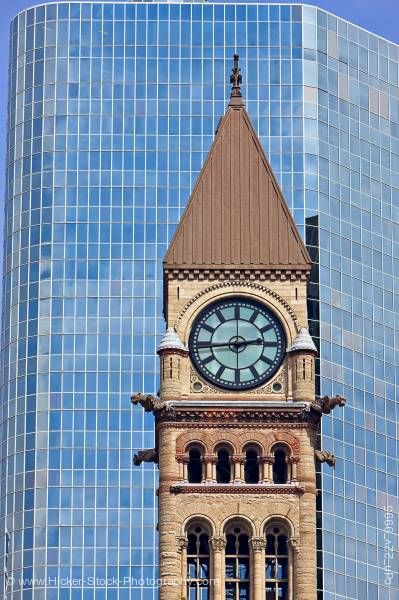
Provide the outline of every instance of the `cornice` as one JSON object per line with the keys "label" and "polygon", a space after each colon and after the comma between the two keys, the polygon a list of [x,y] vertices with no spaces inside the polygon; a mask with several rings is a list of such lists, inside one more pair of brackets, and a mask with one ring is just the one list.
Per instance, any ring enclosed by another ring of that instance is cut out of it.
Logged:
{"label": "cornice", "polygon": [[271,423],[275,426],[280,425],[284,427],[288,425],[302,427],[312,425],[317,427],[321,415],[317,412],[309,410],[290,410],[281,408],[272,410],[240,409],[229,408],[223,409],[207,409],[205,408],[184,410],[178,409],[174,406],[174,410],[164,411],[162,410],[156,413],[157,425],[162,423],[168,426],[176,426],[181,427],[184,422],[189,428],[193,423],[197,427],[201,428],[216,427],[236,427],[238,424],[242,426],[259,428],[260,424],[264,425]]}
{"label": "cornice", "polygon": [[269,280],[273,281],[280,280],[287,280],[294,281],[299,279],[305,281],[309,280],[310,271],[308,267],[292,269],[292,265],[282,265],[275,269],[272,265],[266,268],[262,265],[256,265],[251,268],[246,267],[238,270],[233,264],[230,268],[219,269],[221,268],[211,268],[208,266],[201,268],[197,267],[189,268],[183,268],[178,265],[169,265],[164,267],[164,273],[167,279],[172,280],[231,280],[264,280]]}

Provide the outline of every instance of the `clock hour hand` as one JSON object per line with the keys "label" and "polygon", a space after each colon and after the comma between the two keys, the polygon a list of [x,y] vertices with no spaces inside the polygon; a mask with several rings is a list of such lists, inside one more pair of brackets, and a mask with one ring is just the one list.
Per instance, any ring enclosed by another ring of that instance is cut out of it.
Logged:
{"label": "clock hour hand", "polygon": [[198,348],[205,348],[209,347],[209,348],[229,346],[234,346],[238,347],[244,345],[246,346],[251,344],[261,344],[263,341],[261,337],[256,339],[247,341],[245,340],[239,340],[224,342],[217,343],[217,342],[213,343],[209,342],[198,342]]}
{"label": "clock hour hand", "polygon": [[198,342],[197,345],[198,348],[208,348],[229,346],[232,343],[230,342],[215,343],[207,342]]}

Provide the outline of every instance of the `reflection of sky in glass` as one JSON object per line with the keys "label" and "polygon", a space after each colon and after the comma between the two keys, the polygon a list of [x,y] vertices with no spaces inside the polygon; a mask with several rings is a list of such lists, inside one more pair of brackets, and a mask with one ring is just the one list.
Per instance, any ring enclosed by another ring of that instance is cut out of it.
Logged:
{"label": "reflection of sky in glass", "polygon": [[[131,391],[156,392],[158,385],[156,346],[163,331],[161,259],[211,144],[218,120],[225,110],[232,53],[240,53],[247,108],[301,232],[311,242],[317,238],[315,215],[319,220],[319,247],[310,248],[317,264],[310,289],[311,327],[320,342],[321,394],[344,394],[348,404],[323,421],[322,447],[338,455],[334,472],[322,466],[324,599],[370,599],[398,591],[396,574],[390,587],[384,583],[384,504],[397,505],[397,471],[394,331],[397,326],[399,159],[398,47],[312,7],[203,4],[189,5],[61,3],[26,11],[13,22],[11,43],[9,164],[7,179],[2,370],[5,382],[1,396],[7,443],[2,449],[2,489],[7,489],[7,527],[10,537],[9,574],[39,577],[90,576],[106,571],[111,576],[151,577],[156,575],[155,476],[151,467],[131,469],[133,451],[153,445],[153,418],[130,406]],[[120,588],[115,597],[148,599],[157,593],[149,589]],[[78,592],[64,589],[62,598],[74,598]],[[16,581],[16,597],[29,598],[29,590],[21,594]],[[96,589],[96,600],[112,592]],[[52,598],[53,591],[42,590],[41,598]]]}

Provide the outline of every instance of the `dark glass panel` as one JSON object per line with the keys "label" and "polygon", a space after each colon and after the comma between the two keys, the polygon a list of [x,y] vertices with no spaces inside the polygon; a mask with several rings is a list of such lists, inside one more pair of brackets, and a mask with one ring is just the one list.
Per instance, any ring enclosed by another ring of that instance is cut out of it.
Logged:
{"label": "dark glass panel", "polygon": [[274,454],[275,459],[273,466],[273,482],[277,484],[283,484],[287,482],[287,474],[286,455],[284,450],[276,450]]}
{"label": "dark glass panel", "polygon": [[275,553],[275,536],[273,535],[267,535],[266,538],[266,555],[274,555]]}
{"label": "dark glass panel", "polygon": [[256,450],[248,450],[246,453],[246,459],[244,468],[245,476],[245,482],[253,484],[259,482],[259,471],[258,458],[258,454]]}
{"label": "dark glass panel", "polygon": [[267,558],[266,561],[266,579],[274,579],[276,571],[275,566],[275,559],[273,558]]}
{"label": "dark glass panel", "polygon": [[200,543],[199,555],[200,554],[209,554],[209,547],[208,536],[205,534],[201,534],[199,539]]}
{"label": "dark glass panel", "polygon": [[226,558],[225,566],[225,570],[226,578],[235,578],[236,576],[236,559],[234,558]]}
{"label": "dark glass panel", "polygon": [[239,545],[238,554],[242,555],[249,554],[249,539],[247,535],[243,534],[241,534],[238,539],[239,541]]}
{"label": "dark glass panel", "polygon": [[202,465],[201,454],[200,450],[196,449],[192,449],[189,453],[188,474],[188,481],[191,483],[201,483],[202,479]]}
{"label": "dark glass panel", "polygon": [[192,554],[196,554],[197,552],[196,541],[197,543],[197,536],[193,534],[189,534],[191,535],[188,535],[188,548],[187,552],[189,555]]}
{"label": "dark glass panel", "polygon": [[279,584],[278,585],[278,599],[281,600],[288,600],[288,584],[286,583],[281,583]]}
{"label": "dark glass panel", "polygon": [[231,479],[231,472],[230,457],[228,451],[224,449],[218,451],[218,461],[216,467],[216,475],[218,483],[229,483]]}
{"label": "dark glass panel", "polygon": [[282,555],[288,555],[288,541],[286,536],[284,535],[279,535],[278,538],[278,545],[277,554]]}

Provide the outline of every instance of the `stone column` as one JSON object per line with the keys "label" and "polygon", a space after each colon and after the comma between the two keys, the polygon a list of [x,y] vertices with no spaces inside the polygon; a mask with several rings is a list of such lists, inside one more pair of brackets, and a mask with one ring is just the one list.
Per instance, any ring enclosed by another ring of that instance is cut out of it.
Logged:
{"label": "stone column", "polygon": [[252,572],[251,576],[252,582],[252,591],[253,589],[252,598],[254,600],[261,600],[265,594],[265,552],[266,540],[262,537],[253,537],[250,541],[250,545],[252,549]]}
{"label": "stone column", "polygon": [[187,574],[187,552],[188,542],[187,538],[181,536],[177,538],[178,552],[179,552],[181,561],[181,600],[187,600],[187,586],[186,582]]}
{"label": "stone column", "polygon": [[260,481],[262,483],[267,484],[271,482],[270,478],[269,469],[270,457],[266,456],[263,456],[259,458],[261,468],[261,472]]}
{"label": "stone column", "polygon": [[189,458],[188,456],[184,456],[182,460],[183,466],[183,481],[186,482],[188,481],[188,466]]}
{"label": "stone column", "polygon": [[245,459],[241,456],[233,456],[232,459],[233,467],[233,471],[234,475],[233,480],[234,483],[242,483],[244,480],[243,472],[244,468],[244,461]]}
{"label": "stone column", "polygon": [[183,482],[184,480],[184,472],[183,463],[184,455],[180,454],[178,455],[176,455],[176,461],[178,464],[178,480],[179,482]]}
{"label": "stone column", "polygon": [[295,595],[295,579],[294,575],[296,566],[296,562],[299,551],[299,539],[294,537],[288,539],[289,549],[288,576],[289,588],[289,600],[294,600],[296,596]]}
{"label": "stone column", "polygon": [[295,599],[316,600],[317,595],[316,588],[317,590],[316,574],[317,570],[316,559],[316,488],[315,465],[314,449],[311,445],[314,439],[314,435],[312,431],[308,431],[308,437],[307,444],[303,443],[301,446],[300,463],[298,465],[298,479],[300,483],[304,488],[304,493],[299,496],[299,528],[295,533],[300,539],[300,559],[296,561],[295,574]]}
{"label": "stone column", "polygon": [[212,574],[211,574],[213,593],[211,596],[212,600],[223,600],[224,596],[223,583],[224,579],[223,575],[224,563],[224,554],[226,541],[224,537],[210,537],[210,543],[212,550]]}
{"label": "stone column", "polygon": [[216,482],[217,477],[216,473],[217,457],[218,456],[213,455],[212,460],[212,481]]}
{"label": "stone column", "polygon": [[212,455],[204,455],[205,471],[205,482],[210,484],[213,480],[213,468],[214,456]]}
{"label": "stone column", "polygon": [[297,467],[299,461],[299,457],[291,457],[291,481],[294,482],[298,482]]}

